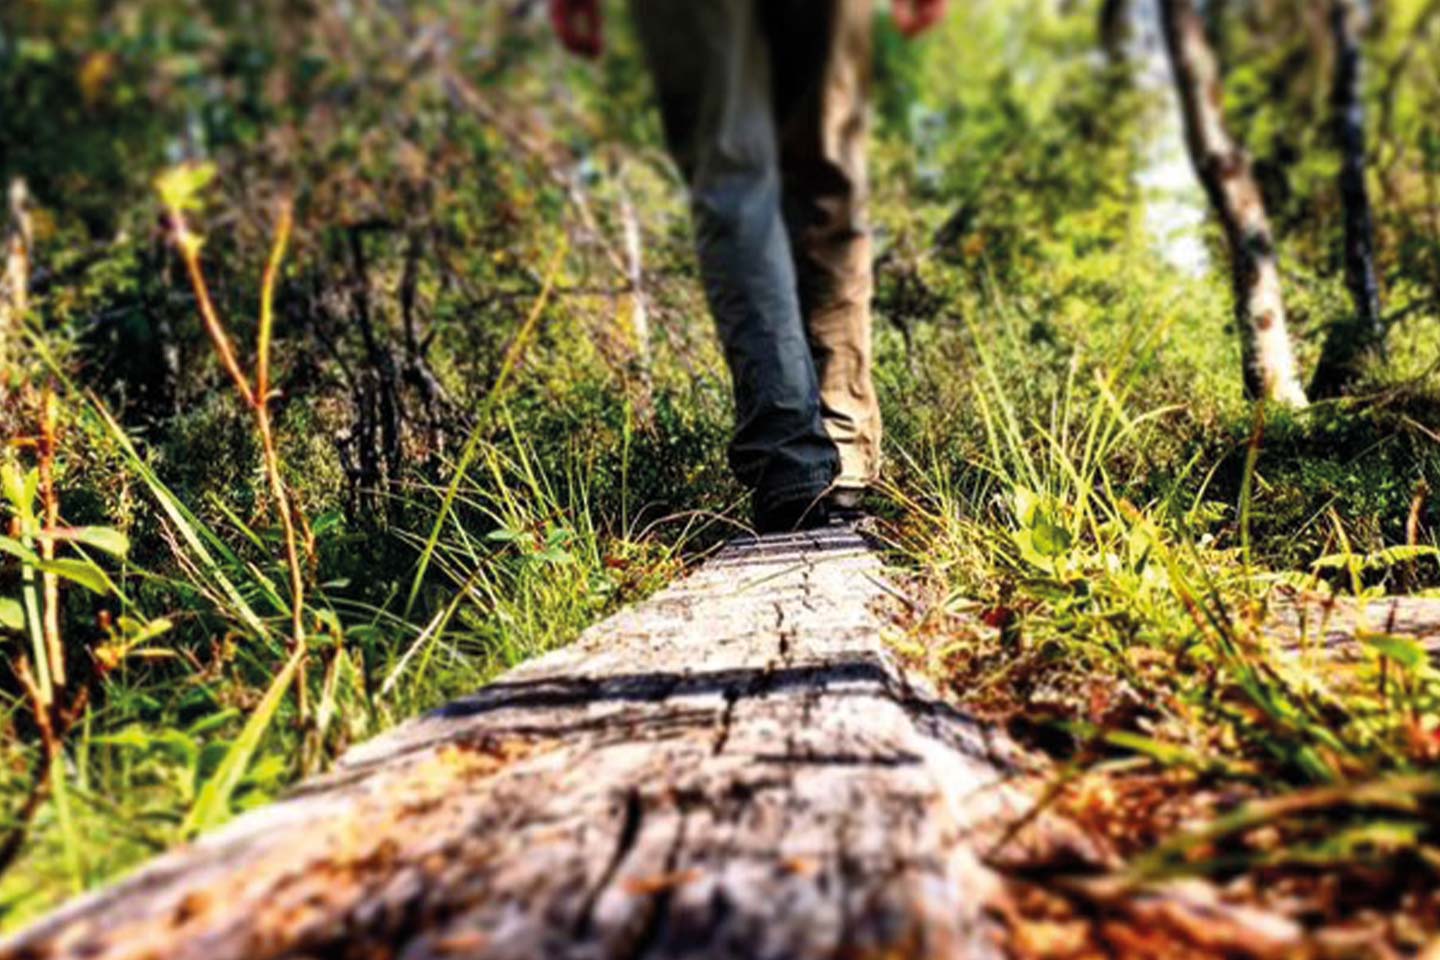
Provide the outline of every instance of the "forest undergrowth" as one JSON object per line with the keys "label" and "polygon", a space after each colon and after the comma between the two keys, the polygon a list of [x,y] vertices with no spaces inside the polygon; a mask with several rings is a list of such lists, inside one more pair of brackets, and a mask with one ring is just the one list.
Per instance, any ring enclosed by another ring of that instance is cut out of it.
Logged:
{"label": "forest undergrowth", "polygon": [[[652,591],[745,524],[744,498],[725,470],[729,391],[699,288],[681,191],[664,155],[639,56],[618,12],[610,56],[597,68],[564,61],[537,18],[502,5],[357,1],[347,15],[262,0],[252,6],[26,1],[0,15],[0,174],[28,185],[14,200],[0,363],[4,536],[0,544],[0,622],[9,667],[0,678],[0,923],[9,928],[280,792],[360,739],[468,689]],[[937,36],[911,47],[880,25],[874,170],[879,374],[889,461],[872,520],[913,597],[893,645],[964,702],[1055,763],[1039,815],[1063,814],[1098,839],[1099,862],[1032,864],[1017,894],[1016,939],[1031,956],[1082,956],[1097,943],[1147,956],[1139,933],[1106,926],[1110,893],[1201,877],[1227,902],[1260,906],[1349,942],[1419,950],[1440,931],[1440,730],[1437,677],[1423,642],[1364,621],[1335,656],[1323,624],[1336,604],[1440,589],[1434,498],[1440,455],[1440,72],[1412,43],[1432,5],[1397,3],[1369,41],[1382,102],[1375,176],[1388,337],[1345,396],[1294,412],[1246,402],[1218,233],[1203,234],[1215,268],[1199,274],[1166,266],[1146,228],[1135,172],[1156,106],[1098,51],[1095,8],[1000,0],[958,11]],[[1313,370],[1329,329],[1348,320],[1333,172],[1304,34],[1275,19],[1223,33],[1230,104],[1271,196],[1299,358]]]}

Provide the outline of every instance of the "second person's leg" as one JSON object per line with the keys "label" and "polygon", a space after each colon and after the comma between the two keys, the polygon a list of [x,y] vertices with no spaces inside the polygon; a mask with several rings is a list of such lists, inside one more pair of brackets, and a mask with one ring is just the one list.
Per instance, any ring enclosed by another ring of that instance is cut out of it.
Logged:
{"label": "second person's leg", "polygon": [[731,466],[741,481],[755,491],[757,512],[818,498],[838,472],[838,455],[822,424],[817,377],[801,314],[791,250],[781,211],[779,152],[772,101],[771,49],[757,17],[767,0],[630,0],[636,23],[654,77],[669,145],[690,187],[700,263],[707,297],[721,337],[734,384],[737,423],[730,452]]}

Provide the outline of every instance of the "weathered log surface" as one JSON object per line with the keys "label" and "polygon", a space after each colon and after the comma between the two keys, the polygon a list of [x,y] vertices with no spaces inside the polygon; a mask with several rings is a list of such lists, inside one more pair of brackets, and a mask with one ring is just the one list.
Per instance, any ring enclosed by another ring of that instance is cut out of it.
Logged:
{"label": "weathered log surface", "polygon": [[884,587],[875,555],[852,532],[834,531],[733,544],[689,578],[589,631],[574,645],[521,667],[479,692],[352,751],[331,774],[148,867],[118,886],[77,901],[0,946],[0,957],[175,958],[361,957],[608,958],[661,957],[990,957],[1001,953],[987,903],[999,883],[979,858],[1000,824],[1026,809],[1026,798],[1008,784],[1008,749],[904,673],[882,646]]}
{"label": "weathered log surface", "polygon": [[1278,640],[1283,652],[1311,655],[1319,664],[1358,663],[1375,654],[1362,640],[1365,633],[1409,637],[1430,652],[1432,658],[1440,657],[1440,598],[1395,596],[1362,602],[1350,597],[1325,598],[1305,597],[1283,599],[1272,604],[1266,632]]}

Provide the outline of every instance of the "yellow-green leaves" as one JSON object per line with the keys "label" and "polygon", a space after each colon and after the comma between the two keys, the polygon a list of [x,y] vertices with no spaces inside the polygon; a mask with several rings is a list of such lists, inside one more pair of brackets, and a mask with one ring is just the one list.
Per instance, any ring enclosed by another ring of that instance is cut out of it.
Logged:
{"label": "yellow-green leaves", "polygon": [[79,585],[96,594],[104,596],[115,592],[114,585],[104,571],[92,561],[73,558],[62,558],[53,560],[39,562],[36,567],[43,572],[53,574],[72,583]]}
{"label": "yellow-green leaves", "polygon": [[201,195],[218,173],[212,163],[191,163],[172,167],[155,179],[155,187],[172,218],[176,244],[180,247],[182,254],[192,257],[197,255],[204,242],[203,236],[195,233],[188,226],[183,215],[199,209],[201,205]]}
{"label": "yellow-green leaves", "polygon": [[1063,512],[1058,504],[1027,489],[1017,487],[1013,493],[1013,510],[1020,527],[1012,535],[1022,559],[1035,566],[1052,571],[1056,560],[1069,552],[1074,542],[1073,536],[1061,523]]}
{"label": "yellow-green leaves", "polygon": [[1357,639],[1373,649],[1379,654],[1400,664],[1406,669],[1415,670],[1427,664],[1429,659],[1429,653],[1424,644],[1413,636],[1357,631]]}
{"label": "yellow-green leaves", "polygon": [[24,631],[25,621],[23,607],[21,603],[11,598],[0,597],[0,628],[18,633]]}
{"label": "yellow-green leaves", "polygon": [[122,532],[108,527],[87,526],[53,531],[52,536],[58,540],[66,540],[96,549],[115,557],[122,558],[129,553],[129,540]]}
{"label": "yellow-green leaves", "polygon": [[166,207],[179,212],[192,212],[200,208],[201,195],[214,179],[217,173],[215,166],[209,163],[187,163],[170,168],[156,178],[154,185]]}
{"label": "yellow-green leaves", "polygon": [[26,472],[13,463],[2,463],[0,467],[0,490],[15,510],[23,525],[29,520],[33,520],[33,504],[38,493],[39,475],[38,470],[32,469]]}
{"label": "yellow-green leaves", "polygon": [[[123,533],[112,528],[92,526],[73,528],[45,529],[37,509],[40,481],[38,469],[24,470],[13,463],[0,464],[0,489],[15,521],[18,538],[0,535],[0,556],[17,560],[30,577],[37,573],[49,574],[103,596],[116,594],[115,585],[101,567],[87,557],[66,557],[47,559],[36,546],[43,538],[91,548],[117,558],[123,558],[129,551],[129,540]],[[0,630],[23,632],[26,627],[25,605],[13,599],[0,597]]]}

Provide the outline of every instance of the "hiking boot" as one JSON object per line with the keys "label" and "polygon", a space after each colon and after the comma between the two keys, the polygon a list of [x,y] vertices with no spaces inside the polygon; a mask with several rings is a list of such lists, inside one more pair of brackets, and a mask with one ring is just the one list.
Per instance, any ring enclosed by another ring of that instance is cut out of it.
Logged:
{"label": "hiking boot", "polygon": [[830,519],[838,522],[853,523],[866,515],[863,503],[867,487],[858,485],[837,486],[827,494],[824,501]]}
{"label": "hiking boot", "polygon": [[822,527],[829,523],[829,509],[825,497],[808,496],[788,500],[756,508],[754,520],[756,531],[761,534],[773,534],[794,532]]}

